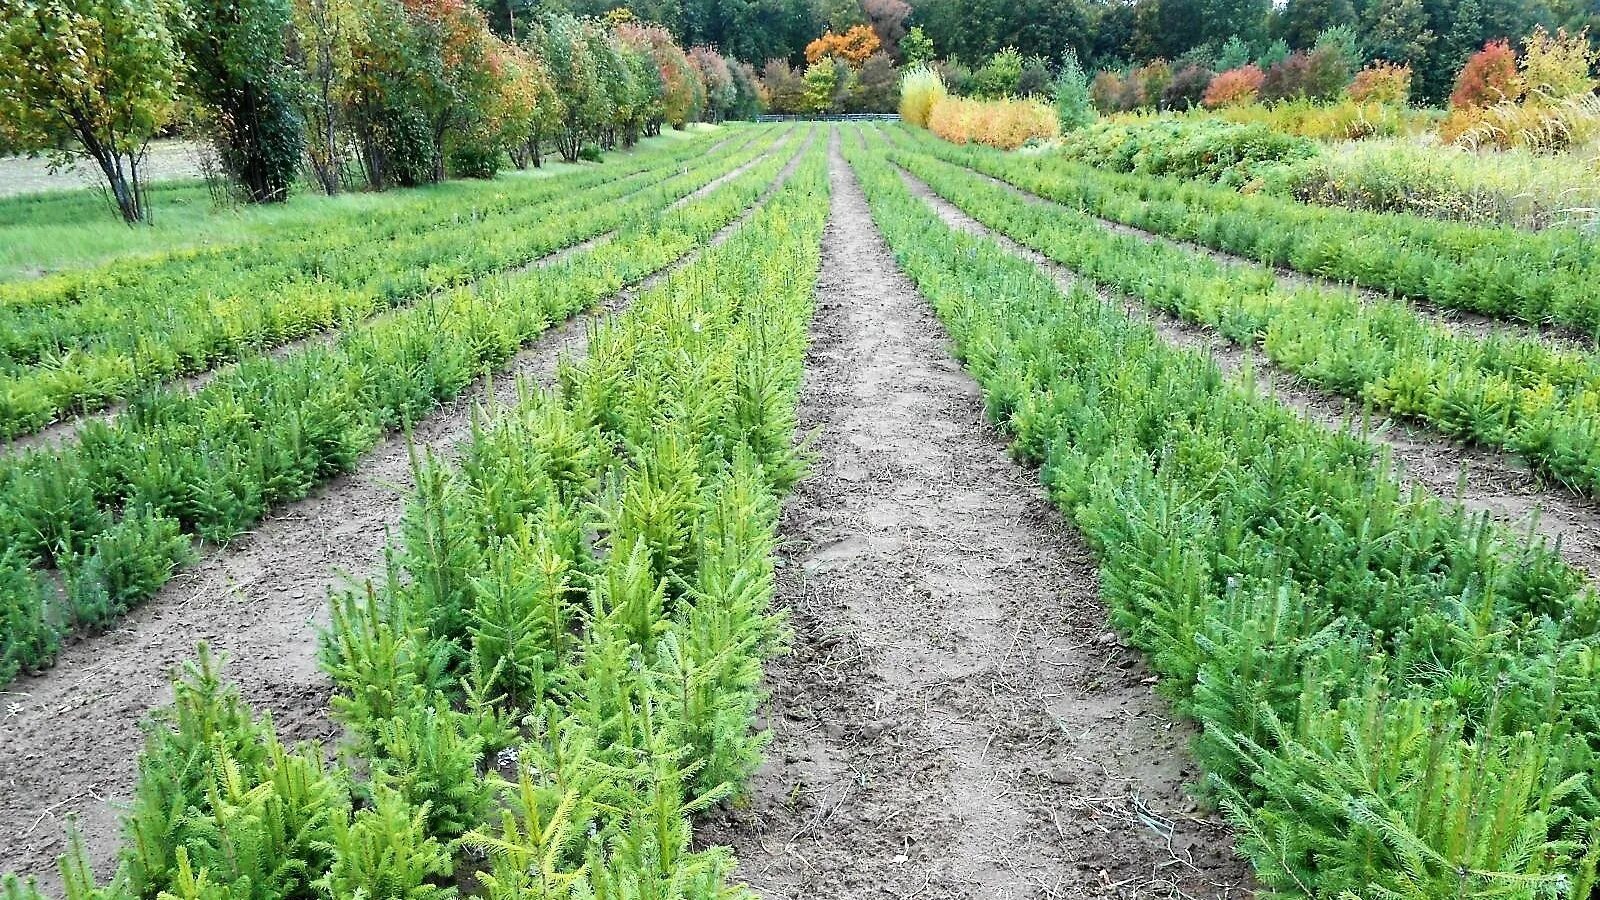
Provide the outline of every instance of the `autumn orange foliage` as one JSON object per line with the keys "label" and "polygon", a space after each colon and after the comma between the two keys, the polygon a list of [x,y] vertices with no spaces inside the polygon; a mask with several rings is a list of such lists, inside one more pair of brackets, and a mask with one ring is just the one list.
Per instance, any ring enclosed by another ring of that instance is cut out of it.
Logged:
{"label": "autumn orange foliage", "polygon": [[838,57],[853,67],[859,68],[864,62],[881,48],[881,41],[871,27],[866,25],[857,25],[840,34],[828,32],[808,44],[805,51],[808,63],[813,64],[828,56]]}
{"label": "autumn orange foliage", "polygon": [[1482,108],[1505,101],[1515,101],[1521,96],[1523,89],[1517,66],[1516,54],[1506,41],[1495,41],[1486,44],[1484,48],[1470,57],[1459,74],[1451,98],[1451,106],[1457,108]]}
{"label": "autumn orange foliage", "polygon": [[1208,86],[1202,98],[1202,106],[1211,109],[1249,104],[1256,100],[1265,82],[1265,74],[1257,65],[1249,64],[1219,73]]}
{"label": "autumn orange foliage", "polygon": [[984,101],[955,97],[945,97],[934,104],[928,119],[928,129],[942,139],[958,144],[977,143],[1008,150],[1020,147],[1031,140],[1047,140],[1060,135],[1060,122],[1053,108],[1036,100],[1012,99]]}

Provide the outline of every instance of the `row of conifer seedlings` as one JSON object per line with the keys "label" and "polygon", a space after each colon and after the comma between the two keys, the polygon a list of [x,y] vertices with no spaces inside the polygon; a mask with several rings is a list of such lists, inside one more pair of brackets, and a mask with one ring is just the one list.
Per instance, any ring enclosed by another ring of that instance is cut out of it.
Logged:
{"label": "row of conifer seedlings", "polygon": [[[732,861],[724,848],[690,849],[694,813],[737,794],[758,761],[765,736],[752,731],[763,659],[783,646],[786,627],[771,607],[777,503],[803,468],[794,444],[795,408],[828,195],[823,159],[813,147],[769,201],[720,244],[640,295],[628,310],[592,328],[587,358],[563,360],[551,389],[524,384],[515,403],[482,410],[457,462],[418,455],[417,486],[382,577],[335,596],[319,657],[336,684],[332,711],[350,738],[343,763],[327,764],[320,747],[283,747],[267,718],[247,709],[206,648],[175,683],[175,703],[152,723],[115,878],[96,888],[80,847],[62,862],[68,900],[159,896],[187,900],[309,897],[432,900],[465,892],[495,899],[714,900],[749,895],[728,882]],[[5,900],[37,900],[36,890],[10,879]]]}
{"label": "row of conifer seedlings", "polygon": [[382,436],[419,421],[548,328],[666,266],[705,241],[756,198],[786,161],[772,152],[733,179],[682,205],[666,208],[738,167],[743,154],[726,155],[673,176],[619,203],[554,218],[537,229],[552,250],[614,227],[613,238],[574,252],[551,265],[509,272],[440,294],[344,330],[337,341],[279,358],[254,357],[191,394],[177,388],[154,390],[137,398],[114,421],[86,423],[71,446],[26,452],[0,460],[0,654],[0,680],[53,662],[65,634],[102,628],[149,597],[193,557],[192,538],[223,544],[259,520],[273,507],[305,497],[313,487],[351,468]]}
{"label": "row of conifer seedlings", "polygon": [[1273,271],[1256,265],[1223,263],[1186,247],[1116,233],[1072,206],[1028,199],[965,168],[992,168],[985,151],[966,151],[930,139],[909,144],[907,130],[889,131],[904,149],[894,158],[938,193],[984,223],[1087,277],[1247,346],[1259,345],[1273,362],[1326,389],[1387,412],[1425,423],[1448,436],[1522,455],[1537,472],[1581,494],[1600,496],[1600,356],[1584,350],[1552,348],[1535,336],[1461,333],[1428,318],[1401,299],[1369,300],[1348,289],[1319,284],[1284,286]]}
{"label": "row of conifer seedlings", "polygon": [[752,129],[703,158],[711,136],[641,150],[603,166],[538,179],[512,178],[490,184],[451,185],[434,204],[407,203],[379,218],[335,215],[281,239],[275,233],[230,252],[175,254],[166,266],[130,261],[60,277],[78,288],[71,303],[0,306],[0,434],[14,436],[35,431],[69,413],[90,411],[126,398],[168,378],[195,374],[340,324],[358,320],[538,259],[552,250],[552,237],[580,226],[589,238],[608,227],[595,210],[622,203],[663,177],[664,171],[690,160],[701,166],[719,159],[748,158],[775,140],[776,131]]}
{"label": "row of conifer seedlings", "polygon": [[1269,890],[1317,897],[1590,897],[1600,859],[1600,808],[1595,783],[1600,715],[1600,599],[1582,576],[1550,552],[1403,483],[1369,441],[1301,419],[1244,376],[1226,379],[1204,353],[1167,346],[1151,327],[1081,286],[1064,292],[1047,273],[988,239],[954,231],[906,187],[881,141],[864,150],[845,142],[879,224],[901,264],[946,323],[962,361],[983,385],[988,413],[1012,434],[1016,456],[1038,466],[1053,498],[1084,532],[1099,556],[1103,597],[1120,632],[1146,653],[1179,712],[1202,725],[1192,747],[1206,774],[1197,790],[1228,813],[1241,848]]}
{"label": "row of conifer seedlings", "polygon": [[322,257],[372,239],[391,240],[452,228],[479,218],[494,216],[611,178],[630,177],[665,161],[689,159],[712,148],[724,149],[731,135],[720,131],[682,135],[678,139],[642,144],[624,156],[611,157],[602,166],[576,165],[571,169],[551,168],[529,177],[515,176],[490,181],[472,180],[449,181],[398,194],[350,195],[351,205],[319,209],[317,215],[291,223],[275,223],[272,231],[232,242],[179,247],[0,284],[0,307],[10,316],[27,309],[71,305],[102,296],[137,304],[165,294],[192,290],[196,284],[223,278],[230,294],[265,285],[287,276],[336,273],[323,271]]}
{"label": "row of conifer seedlings", "polygon": [[1600,260],[1593,251],[1594,235],[1579,227],[1558,227],[1532,233],[1509,225],[1449,221],[1405,212],[1373,212],[1302,203],[1273,193],[1170,177],[1108,171],[1056,154],[1010,155],[980,152],[971,154],[975,167],[1038,194],[1110,220],[1270,264],[1437,306],[1539,325],[1549,324],[1593,338],[1600,333]]}

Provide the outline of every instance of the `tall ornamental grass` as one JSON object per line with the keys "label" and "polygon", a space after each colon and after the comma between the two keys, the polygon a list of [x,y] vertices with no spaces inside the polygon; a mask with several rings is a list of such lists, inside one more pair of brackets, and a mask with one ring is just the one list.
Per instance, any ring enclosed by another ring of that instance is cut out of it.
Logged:
{"label": "tall ornamental grass", "polygon": [[899,113],[903,121],[916,126],[926,128],[932,111],[935,105],[949,96],[940,74],[925,65],[918,65],[907,70],[902,76]]}
{"label": "tall ornamental grass", "polygon": [[947,97],[935,104],[928,118],[928,129],[938,137],[956,144],[976,143],[1007,150],[1015,149],[1029,142],[1054,139],[1060,135],[1060,122],[1053,108],[1035,100],[1009,98],[995,101],[981,101],[962,98]]}
{"label": "tall ornamental grass", "polygon": [[1287,171],[1285,187],[1299,200],[1371,211],[1407,213],[1474,223],[1502,224],[1537,230],[1558,225],[1592,225],[1600,221],[1600,142],[1563,154],[1541,154],[1525,149],[1474,151],[1466,148],[1400,138],[1332,145],[1316,158]]}

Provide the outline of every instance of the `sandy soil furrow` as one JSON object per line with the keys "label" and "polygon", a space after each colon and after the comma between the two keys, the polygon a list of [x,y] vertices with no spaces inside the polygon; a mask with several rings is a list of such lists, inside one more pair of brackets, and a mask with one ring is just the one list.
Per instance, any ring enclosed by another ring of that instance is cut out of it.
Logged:
{"label": "sandy soil furrow", "polygon": [[[1135,299],[1100,290],[1101,295],[1123,307],[1130,316],[1146,320],[1170,343],[1208,353],[1224,372],[1232,374],[1249,368],[1264,390],[1311,419],[1334,429],[1356,428],[1370,440],[1388,449],[1402,477],[1441,497],[1459,501],[1468,511],[1487,515],[1518,533],[1534,535],[1559,548],[1566,561],[1594,576],[1600,576],[1600,503],[1573,495],[1561,488],[1541,485],[1528,468],[1512,456],[1454,442],[1438,434],[1387,419],[1367,420],[1359,403],[1325,392],[1292,374],[1276,369],[1268,358],[1254,347],[1241,347],[1217,333],[1147,306]],[[991,238],[1050,273],[1064,289],[1084,281],[1065,266],[988,228],[933,192],[927,185],[902,170],[901,175],[910,189],[930,204],[948,225]]]}
{"label": "sandy soil furrow", "polygon": [[[336,740],[339,731],[326,715],[331,684],[315,664],[315,630],[326,622],[327,592],[381,571],[385,539],[400,520],[411,485],[410,446],[448,457],[469,435],[474,412],[485,403],[514,401],[522,378],[547,384],[561,355],[583,353],[597,316],[589,313],[554,327],[516,357],[503,373],[479,383],[417,426],[410,439],[393,435],[380,443],[352,474],[334,479],[307,499],[276,510],[256,528],[179,575],[151,601],[125,618],[114,631],[70,645],[56,666],[41,676],[18,678],[0,698],[0,820],[0,871],[37,876],[45,889],[56,890],[55,858],[65,847],[63,826],[68,815],[78,820],[97,870],[106,873],[117,849],[117,804],[130,794],[143,735],[137,724],[151,709],[170,700],[169,672],[192,655],[196,641],[207,641],[230,658],[224,671],[256,708],[271,714],[285,739]],[[698,252],[602,304],[597,313],[612,313],[698,256]],[[719,245],[791,175],[803,152],[803,146],[755,204],[711,240]]]}
{"label": "sandy soil furrow", "polygon": [[769,666],[770,699],[762,713],[774,736],[748,805],[704,824],[701,840],[734,845],[742,879],[768,900],[831,898],[1005,898],[1105,896],[1239,896],[1246,874],[1223,825],[1195,810],[1182,785],[1196,775],[1183,747],[1190,733],[1155,695],[1139,657],[1108,634],[1092,554],[1047,500],[1034,477],[1007,459],[1004,439],[983,422],[980,390],[951,356],[940,323],[903,275],[870,218],[867,202],[835,145],[829,161],[834,193],[801,404],[802,425],[814,434],[815,465],[785,507],[779,604],[793,617],[795,652]]}

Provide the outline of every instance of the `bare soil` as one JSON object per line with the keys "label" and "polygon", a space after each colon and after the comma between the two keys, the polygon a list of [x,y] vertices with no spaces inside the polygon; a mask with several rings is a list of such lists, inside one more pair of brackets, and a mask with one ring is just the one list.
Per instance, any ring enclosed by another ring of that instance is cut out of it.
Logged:
{"label": "bare soil", "polygon": [[862,192],[836,149],[829,158],[834,193],[801,405],[802,423],[813,435],[816,464],[785,507],[779,600],[794,625],[794,653],[770,664],[764,719],[774,738],[748,804],[703,825],[700,840],[735,847],[741,879],[769,900],[832,898],[1235,897],[1248,892],[1247,866],[1233,853],[1228,828],[1193,803],[1183,786],[1198,774],[1184,749],[1191,732],[1156,695],[1140,658],[1109,633],[1092,554],[1045,497],[1034,476],[1007,459],[1005,440],[983,421],[980,389],[951,356],[942,327],[895,262],[872,221]]}
{"label": "bare soil", "polygon": [[[118,846],[118,805],[130,796],[143,737],[138,723],[154,708],[170,701],[169,673],[192,656],[196,642],[205,641],[228,657],[224,672],[258,710],[270,713],[285,740],[336,741],[340,731],[327,715],[331,684],[317,666],[315,632],[327,623],[327,592],[380,572],[389,529],[399,524],[412,483],[408,438],[391,435],[366,456],[355,473],[330,481],[311,497],[275,511],[257,527],[173,579],[156,597],[121,621],[115,630],[68,646],[56,666],[39,677],[21,677],[0,694],[0,835],[0,871],[38,877],[43,890],[58,890],[55,860],[65,848],[65,821],[72,816],[79,823],[95,870],[108,873]],[[513,402],[523,378],[547,384],[561,355],[584,353],[595,317],[579,316],[551,329],[514,359],[501,376],[478,384],[416,427],[409,444],[448,458],[469,435],[473,417],[483,404]],[[690,254],[673,266],[602,304],[600,312],[613,312],[699,254]],[[802,155],[803,146],[754,206],[712,239],[718,245],[790,176]]]}
{"label": "bare soil", "polygon": [[[1216,332],[1149,307],[1132,298],[1100,291],[1108,300],[1121,304],[1131,316],[1149,321],[1169,343],[1208,353],[1225,373],[1251,370],[1263,390],[1313,420],[1333,429],[1353,428],[1388,451],[1404,479],[1448,500],[1455,500],[1471,513],[1486,514],[1519,534],[1532,535],[1559,549],[1564,559],[1594,578],[1600,575],[1600,504],[1561,488],[1543,485],[1517,458],[1453,441],[1433,432],[1384,418],[1368,418],[1359,403],[1330,394],[1291,374],[1277,369],[1256,348],[1238,346]],[[990,238],[1040,266],[1065,287],[1084,282],[1066,267],[984,226],[942,198],[907,172],[901,172],[909,188],[930,203],[948,225]]]}
{"label": "bare soil", "polygon": [[[53,171],[47,157],[0,156],[0,197],[44,191],[64,190],[99,185],[102,177],[93,161],[85,159],[68,168]],[[143,167],[143,176],[147,182],[202,178],[204,173],[200,162],[207,149],[202,143],[177,139],[165,139],[152,142]]]}

